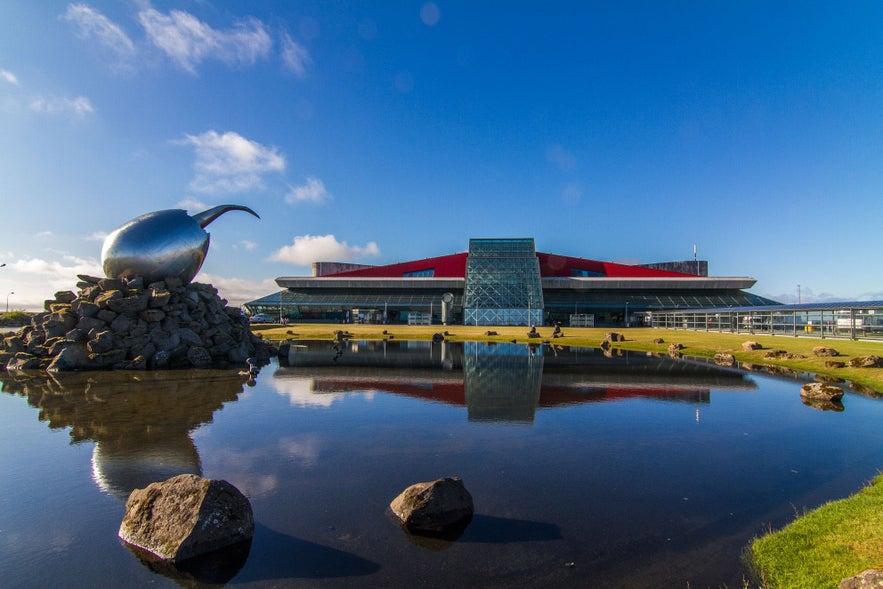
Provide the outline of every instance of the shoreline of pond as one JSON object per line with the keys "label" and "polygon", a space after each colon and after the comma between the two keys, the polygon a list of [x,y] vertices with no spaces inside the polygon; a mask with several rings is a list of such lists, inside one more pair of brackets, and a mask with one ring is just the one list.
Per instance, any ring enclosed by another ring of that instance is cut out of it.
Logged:
{"label": "shoreline of pond", "polygon": [[[278,344],[289,340],[304,339],[334,340],[340,330],[354,339],[432,340],[439,333],[448,341],[477,341],[491,344],[502,342],[541,345],[600,347],[601,341],[614,331],[625,337],[621,341],[611,341],[611,348],[666,355],[671,344],[681,344],[680,355],[713,360],[716,354],[732,354],[740,366],[772,372],[804,372],[851,384],[852,388],[867,396],[883,397],[883,368],[832,367],[826,364],[830,359],[813,355],[812,348],[822,345],[836,349],[840,360],[883,353],[883,343],[874,341],[834,340],[829,338],[766,336],[649,328],[629,328],[618,330],[595,328],[564,329],[563,337],[554,337],[553,328],[538,328],[540,337],[528,337],[526,327],[415,326],[337,325],[293,324],[279,327],[253,328],[255,332]],[[754,539],[746,548],[746,554],[763,586],[777,587],[776,578],[793,578],[797,575],[811,578],[810,585],[817,581],[815,559],[807,557],[806,551],[831,552],[833,543],[839,548],[852,546],[869,540],[855,531],[858,527],[847,523],[853,521],[872,522],[872,526],[883,531],[883,476],[878,476],[864,488],[845,498],[834,500],[797,517],[787,526]],[[809,543],[796,543],[792,538],[793,531],[814,523],[822,517],[821,527],[825,532],[842,531],[835,540],[826,535],[826,545],[820,548]],[[858,559],[855,570],[832,569],[845,578],[872,567],[883,558],[882,552],[878,557]],[[783,571],[770,565],[763,555],[768,553],[792,555],[777,561],[795,565]],[[741,344],[749,339],[762,345],[758,350],[744,350]],[[764,358],[771,349],[787,352],[780,358]],[[832,505],[840,507],[831,517]],[[867,500],[869,496],[880,498],[876,502]],[[835,514],[850,514],[848,521],[844,516]]]}

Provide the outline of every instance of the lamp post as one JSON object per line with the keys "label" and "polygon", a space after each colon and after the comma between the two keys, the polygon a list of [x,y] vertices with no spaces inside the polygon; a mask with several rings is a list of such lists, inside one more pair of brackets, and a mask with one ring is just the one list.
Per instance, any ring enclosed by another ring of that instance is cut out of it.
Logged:
{"label": "lamp post", "polygon": [[6,311],[8,314],[9,310],[9,296],[15,294],[14,292],[9,292],[6,298]]}
{"label": "lamp post", "polygon": [[625,327],[629,327],[628,313],[628,309],[629,303],[630,302],[626,301],[625,306]]}

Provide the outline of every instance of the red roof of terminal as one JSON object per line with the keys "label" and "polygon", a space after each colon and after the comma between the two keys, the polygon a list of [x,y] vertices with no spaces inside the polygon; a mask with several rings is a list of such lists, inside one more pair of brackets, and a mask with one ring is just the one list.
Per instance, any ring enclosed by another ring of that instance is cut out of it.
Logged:
{"label": "red roof of terminal", "polygon": [[[588,272],[592,275],[619,278],[631,277],[635,278],[686,277],[695,275],[636,266],[537,252],[541,277],[545,278],[564,277],[574,277],[574,270]],[[428,270],[434,270],[433,278],[465,278],[467,253],[463,252],[450,255],[353,270],[333,274],[328,276],[348,278],[396,278]]]}

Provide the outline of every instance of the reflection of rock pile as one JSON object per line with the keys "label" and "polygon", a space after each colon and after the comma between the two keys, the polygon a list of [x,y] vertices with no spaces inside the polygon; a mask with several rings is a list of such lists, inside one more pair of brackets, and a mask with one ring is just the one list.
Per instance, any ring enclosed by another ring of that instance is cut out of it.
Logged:
{"label": "reflection of rock pile", "polygon": [[185,285],[177,277],[145,286],[140,276],[129,280],[101,279],[80,275],[79,294],[60,292],[45,305],[47,312],[34,316],[30,324],[13,336],[0,340],[0,367],[8,370],[37,368],[52,371],[107,369],[156,369],[172,367],[205,367],[228,364],[244,364],[248,357],[255,356],[262,365],[269,359],[269,349],[249,328],[247,320],[237,307],[228,307],[212,285],[194,283]]}
{"label": "reflection of rock pile", "polygon": [[83,372],[52,375],[0,374],[3,392],[25,396],[30,405],[40,410],[40,418],[52,429],[68,428],[72,444],[91,440],[95,442],[92,460],[93,478],[101,489],[124,499],[132,489],[182,473],[202,474],[200,457],[189,434],[201,424],[211,422],[215,411],[238,398],[246,378],[235,371],[202,370],[198,371],[112,372]]}

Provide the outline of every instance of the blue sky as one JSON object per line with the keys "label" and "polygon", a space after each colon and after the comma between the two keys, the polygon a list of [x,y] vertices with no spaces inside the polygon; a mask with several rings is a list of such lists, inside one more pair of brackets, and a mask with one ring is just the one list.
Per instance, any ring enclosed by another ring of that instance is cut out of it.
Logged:
{"label": "blue sky", "polygon": [[0,302],[8,295],[10,309],[36,309],[57,290],[75,289],[76,273],[99,274],[102,237],[131,218],[152,210],[183,207],[193,213],[221,203],[247,204],[263,218],[231,212],[211,224],[212,244],[198,281],[214,283],[234,305],[275,291],[277,275],[310,275],[310,261],[324,259],[382,264],[465,251],[470,237],[535,237],[539,251],[628,263],[692,259],[694,243],[714,276],[755,276],[753,292],[787,302],[820,300],[883,299],[883,231],[883,4],[876,2],[553,2],[377,1],[111,1],[69,2],[13,0],[4,2],[0,22],[0,199]]}

